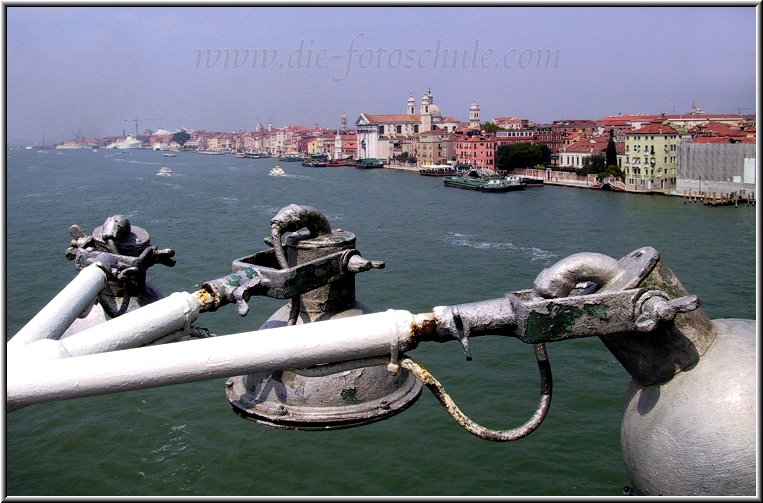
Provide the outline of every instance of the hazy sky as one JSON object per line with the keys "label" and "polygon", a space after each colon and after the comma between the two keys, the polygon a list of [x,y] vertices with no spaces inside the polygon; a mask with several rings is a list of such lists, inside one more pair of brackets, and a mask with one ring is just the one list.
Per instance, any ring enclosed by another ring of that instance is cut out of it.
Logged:
{"label": "hazy sky", "polygon": [[71,139],[77,130],[90,137],[135,132],[134,118],[141,118],[140,129],[183,128],[219,131],[253,130],[258,119],[265,125],[271,117],[275,127],[293,124],[338,127],[343,112],[352,126],[360,113],[405,113],[406,100],[412,92],[417,105],[429,87],[442,113],[466,121],[471,102],[480,104],[482,121],[510,115],[542,122],[568,118],[596,119],[616,113],[685,113],[694,102],[708,112],[754,113],[756,80],[756,7],[597,7],[448,7],[154,7],[150,6],[70,7],[21,6],[6,7],[6,94],[7,137],[11,143],[41,140],[44,134],[48,143]]}

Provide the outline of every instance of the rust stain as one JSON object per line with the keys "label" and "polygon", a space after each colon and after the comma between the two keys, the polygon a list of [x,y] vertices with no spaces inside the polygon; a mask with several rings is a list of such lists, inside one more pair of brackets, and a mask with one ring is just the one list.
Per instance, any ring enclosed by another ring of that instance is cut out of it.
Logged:
{"label": "rust stain", "polygon": [[429,313],[422,319],[417,320],[411,323],[410,330],[412,340],[427,340],[432,338],[436,333],[436,321],[433,313]]}
{"label": "rust stain", "polygon": [[219,304],[218,300],[215,295],[211,292],[205,289],[202,289],[195,292],[194,291],[194,295],[198,300],[202,306],[202,311],[210,310],[214,310]]}

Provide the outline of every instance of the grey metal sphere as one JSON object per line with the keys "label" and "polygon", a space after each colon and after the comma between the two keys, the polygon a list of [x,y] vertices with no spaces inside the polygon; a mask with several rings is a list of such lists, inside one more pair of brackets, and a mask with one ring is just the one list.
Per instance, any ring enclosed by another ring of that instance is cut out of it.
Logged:
{"label": "grey metal sphere", "polygon": [[694,367],[678,374],[666,383],[643,387],[632,382],[626,393],[626,404],[621,430],[623,454],[630,480],[637,494],[648,495],[737,495],[756,496],[756,336],[754,320],[720,319],[712,321],[717,330],[716,339]]}

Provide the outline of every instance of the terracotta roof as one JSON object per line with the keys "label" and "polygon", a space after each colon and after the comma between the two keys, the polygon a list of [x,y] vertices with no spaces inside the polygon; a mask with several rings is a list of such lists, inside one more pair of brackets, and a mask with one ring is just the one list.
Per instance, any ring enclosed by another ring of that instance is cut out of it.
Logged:
{"label": "terracotta roof", "polygon": [[675,134],[678,132],[673,128],[663,124],[648,124],[638,129],[631,131],[625,133],[629,135],[640,134]]}
{"label": "terracotta roof", "polygon": [[419,115],[413,114],[414,115],[402,114],[393,114],[389,115],[381,114],[363,114],[370,122],[375,123],[420,123],[421,119]]}
{"label": "terracotta roof", "polygon": [[660,119],[660,116],[656,115],[637,114],[633,115],[621,115],[609,116],[604,118],[599,121],[605,123],[618,122],[630,122],[639,121],[643,122],[652,121]]}
{"label": "terracotta roof", "polygon": [[700,134],[705,133],[717,136],[746,136],[746,132],[723,123],[715,122],[712,121],[704,124],[699,124],[689,129],[689,132]]}
{"label": "terracotta roof", "polygon": [[598,153],[606,151],[608,139],[603,142],[597,141],[591,138],[584,138],[562,148],[562,151],[568,153]]}

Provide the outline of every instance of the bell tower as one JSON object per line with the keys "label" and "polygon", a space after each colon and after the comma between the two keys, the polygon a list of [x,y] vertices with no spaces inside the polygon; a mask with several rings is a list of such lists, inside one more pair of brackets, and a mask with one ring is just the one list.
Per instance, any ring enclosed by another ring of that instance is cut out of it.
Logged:
{"label": "bell tower", "polygon": [[480,129],[480,109],[478,103],[474,103],[470,106],[469,113],[469,129]]}
{"label": "bell tower", "polygon": [[421,132],[432,131],[432,115],[430,109],[431,102],[429,94],[424,94],[421,103],[420,107],[421,127]]}

